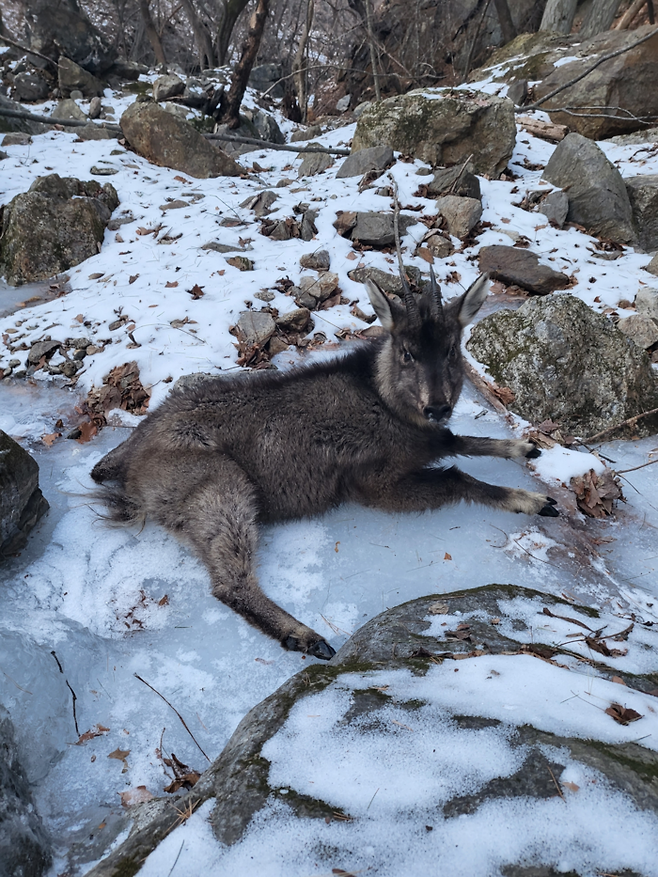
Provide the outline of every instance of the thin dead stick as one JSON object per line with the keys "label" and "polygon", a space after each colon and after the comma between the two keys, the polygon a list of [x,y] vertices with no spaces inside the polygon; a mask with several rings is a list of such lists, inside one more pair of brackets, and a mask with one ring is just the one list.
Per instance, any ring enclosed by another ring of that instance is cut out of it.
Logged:
{"label": "thin dead stick", "polygon": [[575,112],[575,110],[588,109],[587,107],[568,107],[550,108],[550,113],[563,113],[574,117],[587,119],[594,118],[603,118],[621,121],[629,120],[648,125],[653,125],[658,118],[657,116],[638,117],[625,108],[612,106],[608,107],[597,107],[592,109],[603,109],[618,110],[621,115],[616,115],[612,113]]}
{"label": "thin dead stick", "polygon": [[560,92],[568,88],[587,76],[601,64],[607,61],[633,49],[658,34],[658,28],[655,29],[630,45],[601,57],[593,64],[578,76],[559,86],[534,103],[523,107],[516,107],[515,111],[520,112],[538,108],[544,103]]}
{"label": "thin dead stick", "polygon": [[635,467],[624,470],[620,470],[615,474],[619,475],[638,470],[654,464],[658,463],[658,459],[650,461]]}
{"label": "thin dead stick", "polygon": [[104,128],[121,134],[121,129],[118,125],[102,122],[97,124],[89,120],[86,121],[74,119],[60,119],[49,116],[35,114],[25,111],[19,111],[4,107],[0,107],[0,116],[5,116],[33,121],[47,124],[52,126],[59,125],[66,127],[83,127],[89,124],[93,124],[97,127]]}
{"label": "thin dead stick", "polygon": [[206,759],[210,762],[209,758],[200,745],[189,728],[182,716],[174,706],[156,689],[135,672],[134,674],[135,678],[136,678],[148,687],[155,693],[173,710],[200,751]]}
{"label": "thin dead stick", "polygon": [[46,61],[55,67],[58,66],[57,62],[50,58],[34,50],[29,49],[14,41],[5,35],[0,35],[0,41],[4,42],[26,53],[40,58]]}
{"label": "thin dead stick", "polygon": [[564,795],[549,765],[546,766],[556,787],[558,794],[563,801],[565,800]]}
{"label": "thin dead stick", "polygon": [[297,147],[287,144],[278,144],[253,138],[224,134],[216,134],[205,134],[204,137],[209,140],[233,141],[234,142],[258,146],[264,149],[268,149],[300,153],[320,153],[331,154],[341,156],[347,156],[351,154],[349,149],[343,148],[330,148],[318,146]]}
{"label": "thin dead stick", "polygon": [[630,426],[635,425],[638,420],[651,415],[658,414],[658,407],[629,418],[614,426],[612,426],[596,434],[585,439],[585,443],[592,443],[607,435],[612,432],[625,426]]}

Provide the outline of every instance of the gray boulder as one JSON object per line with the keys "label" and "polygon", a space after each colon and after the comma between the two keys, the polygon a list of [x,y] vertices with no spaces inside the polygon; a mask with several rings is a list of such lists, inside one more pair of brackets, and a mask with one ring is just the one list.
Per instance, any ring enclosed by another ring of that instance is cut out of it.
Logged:
{"label": "gray boulder", "polygon": [[50,845],[40,819],[35,809],[29,785],[20,762],[13,724],[6,709],[0,704],[0,876],[5,877],[40,877],[51,865]]}
{"label": "gray boulder", "polygon": [[644,265],[644,270],[654,275],[658,276],[658,252],[645,267]]}
{"label": "gray boulder", "polygon": [[15,75],[13,83],[12,94],[16,100],[26,102],[33,102],[45,100],[50,91],[50,87],[44,78],[35,71],[26,71]]}
{"label": "gray boulder", "polygon": [[480,200],[481,196],[481,190],[478,178],[466,166],[458,165],[450,168],[443,168],[436,171],[431,182],[426,186],[427,197],[437,197],[451,195],[462,196]]}
{"label": "gray boulder", "polygon": [[646,350],[658,342],[658,323],[648,315],[644,314],[638,313],[619,320],[616,327],[625,335],[641,348]]}
{"label": "gray boulder", "polygon": [[557,190],[548,194],[540,203],[538,207],[538,211],[546,216],[547,219],[558,227],[562,228],[567,219],[569,208],[569,196],[563,191]]}
{"label": "gray boulder", "polygon": [[417,91],[370,104],[359,117],[352,145],[352,153],[368,147],[387,145],[400,152],[412,155],[434,166],[464,164],[470,157],[473,169],[480,174],[496,179],[505,168],[512,155],[516,137],[516,129],[513,104],[510,100],[481,93],[446,90]]}
{"label": "gray boulder", "polygon": [[[586,437],[617,426],[630,418],[658,407],[658,382],[652,370],[649,357],[603,316],[595,313],[579,299],[567,294],[528,301],[516,311],[501,310],[483,319],[474,327],[467,345],[471,354],[485,365],[497,384],[510,389],[515,397],[509,408],[535,424],[549,419],[558,422],[570,433]],[[658,415],[651,415],[611,433],[609,438],[652,434],[658,431]]]}
{"label": "gray boulder", "polygon": [[78,64],[95,76],[100,76],[112,65],[118,54],[114,40],[104,34],[93,25],[89,17],[76,0],[58,0],[57,4],[49,0],[30,0],[25,14],[31,49],[56,59],[63,56]]}
{"label": "gray boulder", "polygon": [[348,156],[342,164],[336,174],[336,178],[346,178],[363,175],[370,172],[382,172],[394,163],[394,156],[392,148],[384,145],[365,148]]}
{"label": "gray boulder", "polygon": [[66,98],[70,97],[72,91],[80,90],[85,98],[92,98],[96,96],[103,96],[104,84],[95,76],[68,58],[61,55],[58,62],[58,82],[61,94]]}
{"label": "gray boulder", "polygon": [[125,137],[134,149],[152,163],[181,171],[195,178],[205,178],[223,176],[239,176],[242,171],[241,167],[222,150],[209,142],[190,124],[177,118],[152,101],[136,101],[122,115],[120,125]]}
{"label": "gray boulder", "polygon": [[28,453],[7,434],[0,430],[0,558],[17,552],[26,544],[28,533],[49,507],[38,485],[38,465]]}
{"label": "gray boulder", "polygon": [[636,240],[631,204],[626,188],[619,172],[594,142],[577,133],[570,133],[555,149],[544,171],[544,179],[566,191],[569,199],[568,221],[582,225],[590,233],[623,244],[633,244]]}
{"label": "gray boulder", "polygon": [[636,176],[625,180],[626,187],[630,202],[637,232],[638,242],[641,248],[649,252],[658,248],[658,174]]}
{"label": "gray boulder", "polygon": [[[459,816],[464,835],[477,830],[488,807],[512,805],[524,810],[579,792],[572,778],[580,771],[610,793],[609,819],[621,802],[648,814],[658,809],[658,795],[653,778],[658,762],[656,753],[637,742],[603,742],[595,735],[561,735],[522,720],[516,703],[498,718],[468,692],[468,682],[458,700],[442,702],[434,687],[443,685],[458,693],[461,676],[475,670],[477,662],[487,661],[485,685],[495,688],[521,662],[555,658],[553,671],[568,685],[578,686],[578,671],[570,648],[534,635],[527,617],[559,619],[570,634],[607,623],[596,610],[513,585],[491,586],[421,598],[388,610],[362,626],[327,665],[309,665],[245,716],[221,754],[195,786],[170,807],[159,802],[137,817],[130,835],[87,873],[88,877],[113,877],[132,872],[180,822],[179,814],[214,799],[211,823],[221,856],[246,836],[266,837],[268,818],[279,812],[291,861],[297,861],[304,844],[311,843],[315,870],[330,873],[337,863],[348,864],[351,870],[391,871],[382,828],[399,818],[400,830],[391,841],[419,851],[435,826],[440,832]],[[328,733],[345,748],[346,762],[337,769],[348,770],[350,759],[359,764],[352,799],[358,812],[348,813],[336,806],[329,781],[311,758],[296,779],[277,769],[301,735],[310,735],[310,747],[321,757]],[[570,848],[550,842],[519,852],[504,841],[496,850],[496,873],[521,877],[548,877],[556,874]],[[466,777],[466,764],[436,767],[445,746],[458,753],[477,753],[487,764],[486,776]],[[404,763],[423,774],[423,790],[413,799],[408,794],[410,779],[402,764],[383,764],[381,752],[416,752],[417,767],[412,757]],[[614,667],[589,660],[588,671],[610,690]],[[627,693],[651,690],[652,679],[624,673]],[[269,848],[254,851],[253,872],[261,871]],[[380,830],[377,843],[364,851],[364,840],[374,827]],[[619,870],[634,860],[621,844]],[[383,810],[374,806],[379,784],[387,800]],[[365,798],[364,776],[374,786]],[[493,755],[505,751],[507,765]],[[385,773],[386,782],[372,780]]]}
{"label": "gray boulder", "polygon": [[70,98],[66,98],[59,101],[57,105],[51,113],[51,117],[56,120],[62,119],[69,120],[86,121],[87,117],[83,110],[79,107],[76,101]]}
{"label": "gray boulder", "polygon": [[569,284],[569,278],[564,273],[558,272],[546,265],[540,263],[538,255],[527,249],[501,245],[493,245],[481,248],[479,256],[479,263],[481,271],[490,273],[493,278],[501,281],[507,285],[516,285],[536,295],[546,295],[557,289],[566,288]]}
{"label": "gray boulder", "polygon": [[[334,225],[342,236],[350,238],[352,241],[377,248],[387,247],[395,244],[394,223],[394,216],[392,212],[342,212]],[[399,219],[399,232],[402,237],[409,227],[418,222],[417,217],[400,214]]]}
{"label": "gray boulder", "polygon": [[283,83],[279,82],[282,75],[282,70],[281,66],[271,63],[267,63],[253,67],[250,73],[248,82],[249,86],[261,92],[268,91],[270,96],[274,99],[279,99],[283,97],[285,92]]}
{"label": "gray boulder", "polygon": [[164,101],[169,100],[174,97],[182,95],[185,90],[185,82],[175,74],[168,74],[157,78],[153,84],[153,97],[155,101]]}
{"label": "gray boulder", "polygon": [[482,214],[482,205],[479,199],[454,195],[446,195],[437,199],[437,205],[438,213],[444,221],[448,233],[462,239],[466,237],[478,223]]}
{"label": "gray boulder", "polygon": [[35,280],[43,280],[70,268],[99,252],[104,236],[105,228],[119,201],[115,188],[108,183],[102,186],[96,181],[82,182],[74,178],[60,178],[56,173],[36,179],[27,193],[18,194],[3,210],[0,231],[0,263],[9,284],[16,285]]}
{"label": "gray boulder", "polygon": [[326,153],[310,153],[303,156],[298,172],[298,177],[314,176],[327,170],[333,165],[334,161],[333,157]]}
{"label": "gray boulder", "polygon": [[634,303],[638,314],[644,314],[657,321],[658,321],[658,289],[647,287],[642,287],[636,295]]}
{"label": "gray boulder", "polygon": [[[29,120],[9,117],[0,114],[0,134],[12,132],[21,132],[29,134],[38,134],[49,130],[48,126],[42,123]],[[20,104],[0,94],[0,109],[6,109],[21,112],[22,108]]]}

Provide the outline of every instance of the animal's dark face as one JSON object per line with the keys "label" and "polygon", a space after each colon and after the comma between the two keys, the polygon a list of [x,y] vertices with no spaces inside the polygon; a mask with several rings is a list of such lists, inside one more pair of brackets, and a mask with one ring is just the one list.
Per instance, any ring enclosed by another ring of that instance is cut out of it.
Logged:
{"label": "animal's dark face", "polygon": [[478,310],[488,291],[487,279],[483,274],[463,297],[443,307],[437,287],[416,300],[407,298],[406,308],[388,300],[379,289],[369,287],[371,300],[384,327],[389,333],[377,360],[377,373],[380,393],[390,406],[406,418],[420,425],[445,424],[451,415],[463,386],[463,365],[460,342],[462,330]]}

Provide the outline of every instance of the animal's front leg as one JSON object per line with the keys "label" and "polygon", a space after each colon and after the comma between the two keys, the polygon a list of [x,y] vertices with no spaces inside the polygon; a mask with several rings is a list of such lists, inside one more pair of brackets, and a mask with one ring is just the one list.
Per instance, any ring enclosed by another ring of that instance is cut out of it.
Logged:
{"label": "animal's front leg", "polygon": [[541,456],[541,451],[532,441],[525,439],[518,440],[512,439],[495,439],[483,437],[459,436],[451,433],[441,449],[442,455],[450,456],[487,456],[511,459],[534,458]]}
{"label": "animal's front leg", "polygon": [[208,481],[187,499],[185,532],[210,572],[213,594],[220,600],[270,637],[276,638],[285,649],[303,652],[328,661],[336,651],[316,632],[300,622],[265,595],[258,583],[255,571],[258,530],[256,519],[256,505],[251,484],[242,470],[231,460],[223,465],[222,477]]}
{"label": "animal's front leg", "polygon": [[393,483],[380,482],[364,486],[361,502],[365,504],[394,511],[420,511],[438,508],[461,501],[474,502],[507,511],[546,516],[558,516],[555,500],[545,495],[520,489],[503,487],[480,481],[456,468],[444,469],[424,469],[404,477]]}

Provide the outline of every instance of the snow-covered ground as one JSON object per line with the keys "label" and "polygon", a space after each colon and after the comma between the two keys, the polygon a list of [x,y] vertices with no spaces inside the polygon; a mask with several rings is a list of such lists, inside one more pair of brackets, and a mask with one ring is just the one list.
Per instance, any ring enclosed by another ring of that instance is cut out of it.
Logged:
{"label": "snow-covered ground", "polygon": [[[237,368],[235,339],[228,331],[261,289],[275,293],[271,305],[284,313],[297,305],[273,286],[277,278],[301,279],[300,255],[327,248],[345,298],[372,313],[364,287],[346,275],[360,264],[396,271],[392,256],[373,251],[357,254],[332,226],[338,210],[390,210],[390,199],[358,189],[359,178],[336,180],[340,160],[319,176],[297,179],[301,156],[263,149],[242,157],[243,165],[263,168],[243,179],[195,180],[147,161],[111,141],[80,142],[68,130],[35,136],[30,146],[4,146],[10,156],[0,163],[0,202],[5,203],[48,172],[89,180],[92,166],[111,168],[121,203],[114,217],[131,210],[134,221],[106,234],[102,252],[71,270],[67,295],[0,319],[0,332],[26,342],[85,334],[105,349],[87,358],[74,393],[39,371],[30,381],[10,379],[0,382],[0,427],[30,449],[40,464],[42,488],[52,507],[21,555],[4,566],[0,591],[0,698],[16,723],[37,805],[58,846],[57,874],[76,843],[93,848],[122,806],[120,795],[141,786],[157,797],[171,780],[161,757],[171,753],[200,772],[218,755],[243,715],[305,664],[305,657],[285,652],[211,597],[205,570],[190,553],[162,530],[149,524],[142,530],[107,529],[86,497],[91,466],[130,432],[130,417],[83,445],[61,438],[50,446],[41,441],[71,416],[73,405],[114,367],[135,359],[156,407],[178,376],[197,371],[217,373]],[[361,624],[384,609],[414,597],[495,582],[513,582],[647,620],[657,620],[658,467],[635,468],[657,459],[658,438],[608,445],[600,451],[623,476],[627,502],[609,522],[584,520],[559,482],[599,464],[583,452],[545,451],[541,468],[564,512],[560,519],[527,518],[465,506],[405,517],[347,506],[318,519],[263,529],[259,576],[270,597],[339,646]],[[486,228],[475,245],[433,265],[447,299],[458,294],[476,278],[478,249],[524,234],[539,257],[578,280],[569,291],[597,310],[614,307],[652,279],[643,269],[650,257],[627,249],[615,262],[597,257],[593,239],[575,229],[555,230],[539,215],[515,207],[527,191],[544,188],[540,172],[524,166],[545,163],[554,147],[520,131],[513,160],[514,182],[481,180]],[[226,859],[211,838],[207,805],[182,827],[193,842],[168,841],[144,867],[144,874],[203,873],[249,872],[250,839]],[[561,843],[590,827],[588,808],[617,814],[616,836],[637,838],[637,861],[621,863],[651,874],[644,831],[656,830],[627,803],[594,787],[564,807],[546,843]],[[261,235],[252,211],[239,205],[264,188],[278,192],[271,218],[290,216],[301,201],[317,211],[317,240],[277,242]],[[511,427],[467,386],[451,422],[455,433],[508,436]],[[493,808],[480,813],[482,845],[477,861],[451,869],[456,873],[495,874],[498,839],[517,812]],[[507,461],[467,461],[462,468],[492,482],[538,490],[538,477],[529,466]],[[418,847],[417,868],[391,854],[389,873],[425,874],[439,839],[446,849],[463,848],[458,822]],[[656,149],[600,144],[624,176],[658,172]],[[422,162],[398,162],[392,170],[402,202],[435,214],[434,202],[416,196]],[[315,332],[324,332],[331,346],[337,329],[364,329],[347,304],[313,313]],[[484,741],[473,756],[486,777],[490,759],[509,759],[509,771],[516,769],[502,732]],[[241,273],[216,252],[200,248],[210,240],[246,249],[255,270]],[[389,819],[358,840],[364,847],[405,850]],[[285,823],[285,806],[270,811],[255,845],[275,845]],[[434,705],[420,723],[427,739],[449,699],[438,667]],[[648,650],[637,652],[631,672],[656,671],[654,634],[647,628]],[[474,663],[467,691],[453,688],[454,698],[481,702],[485,686]],[[411,253],[426,228],[419,223],[404,237],[405,263],[428,267]],[[418,758],[400,738],[393,753],[362,753],[356,760]],[[545,681],[550,699],[569,697],[574,674]],[[512,683],[529,686],[541,662],[521,659]],[[348,145],[354,129],[348,125],[320,137],[327,146]],[[120,112],[134,99],[107,92],[104,102]],[[185,719],[198,747],[168,704],[144,683],[156,688]],[[413,695],[414,680],[397,676],[389,681]],[[443,753],[435,775],[460,754],[457,750]],[[263,874],[284,874],[276,856]],[[299,358],[292,351],[277,358],[280,368]],[[550,816],[532,811],[538,833]],[[356,804],[329,790],[339,805],[353,810]],[[119,313],[130,319],[116,330],[108,329]],[[162,210],[172,200],[186,200],[185,208]],[[564,857],[564,868],[581,867],[579,858]],[[204,296],[194,300],[188,291],[198,283]],[[496,716],[495,697],[481,709]],[[400,790],[414,774],[401,769]],[[0,369],[12,357],[0,346]],[[614,850],[614,832],[605,830],[606,842]],[[274,739],[272,755],[287,748]],[[282,776],[291,766],[281,754]],[[335,719],[341,704],[326,707]],[[304,737],[303,726],[285,732]],[[311,864],[301,857],[298,874]],[[542,718],[529,710],[528,723]]]}

